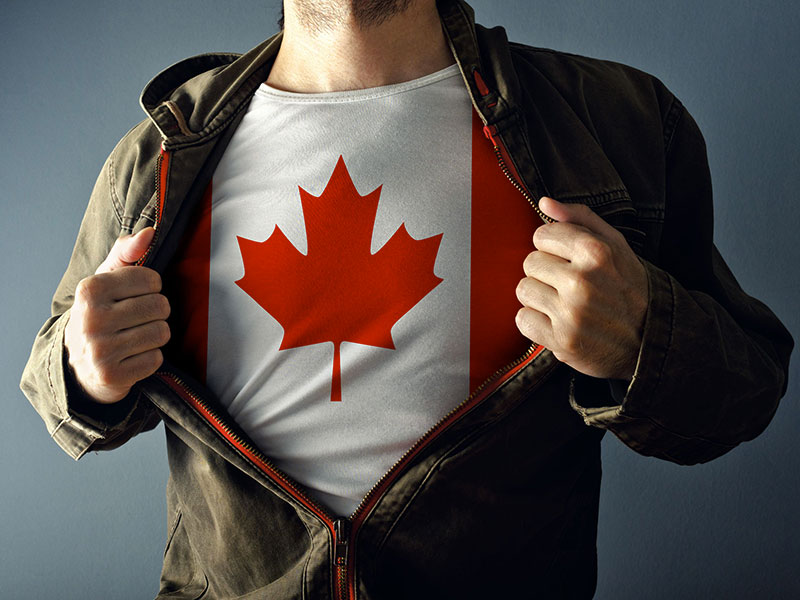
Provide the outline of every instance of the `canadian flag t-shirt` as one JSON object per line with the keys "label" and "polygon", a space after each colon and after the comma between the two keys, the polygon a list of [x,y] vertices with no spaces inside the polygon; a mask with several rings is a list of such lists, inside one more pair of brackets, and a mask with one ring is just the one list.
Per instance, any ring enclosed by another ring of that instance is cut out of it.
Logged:
{"label": "canadian flag t-shirt", "polygon": [[173,308],[170,358],[196,375],[215,393],[228,413],[270,459],[334,514],[350,515],[370,489],[419,438],[494,373],[522,355],[531,343],[517,331],[514,318],[519,306],[515,293],[539,218],[504,175],[474,110],[456,64],[405,83],[343,92],[299,94],[260,85],[229,144],[164,280]]}

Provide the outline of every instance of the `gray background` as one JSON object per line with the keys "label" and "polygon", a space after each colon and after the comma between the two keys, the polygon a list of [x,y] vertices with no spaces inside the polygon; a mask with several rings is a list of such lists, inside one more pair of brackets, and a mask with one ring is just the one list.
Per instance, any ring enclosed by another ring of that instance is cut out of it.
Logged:
{"label": "gray background", "polygon": [[[276,30],[277,0],[142,0],[135,2],[5,0],[0,9],[0,79],[2,83],[0,241],[3,274],[0,377],[4,417],[0,446],[0,598],[145,598],[155,596],[165,535],[164,487],[167,475],[162,427],[118,450],[73,462],[54,444],[17,386],[34,335],[48,313],[50,297],[65,267],[91,186],[109,150],[142,115],[137,102],[139,91],[156,72],[186,56],[210,50],[245,51]],[[798,232],[800,56],[800,3],[783,1],[705,0],[535,0],[497,1],[473,0],[479,23],[505,25],[512,40],[625,62],[656,75],[679,96],[702,127],[708,146],[716,196],[716,241],[745,290],[768,303],[798,339]],[[609,434],[603,443],[604,471],[598,544],[600,569],[597,598],[800,598],[800,483],[800,459],[796,447],[800,377],[795,356],[788,393],[772,424],[762,436],[709,464],[686,468],[635,455]]]}

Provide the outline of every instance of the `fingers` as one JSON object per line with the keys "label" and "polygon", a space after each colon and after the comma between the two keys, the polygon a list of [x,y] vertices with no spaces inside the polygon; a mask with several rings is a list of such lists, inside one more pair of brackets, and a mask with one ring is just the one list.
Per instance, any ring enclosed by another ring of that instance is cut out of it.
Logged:
{"label": "fingers", "polygon": [[170,339],[170,331],[166,321],[155,321],[110,334],[91,337],[83,347],[78,363],[82,368],[82,375],[75,370],[79,380],[92,397],[101,402],[113,402],[122,399],[132,385],[150,375],[163,363],[163,356],[160,349]]}
{"label": "fingers", "polygon": [[146,251],[152,241],[155,234],[155,229],[151,227],[147,227],[136,234],[123,236],[116,240],[105,260],[101,264],[96,271],[96,274],[108,272],[116,270],[122,267],[131,265],[137,261]]}
{"label": "fingers", "polygon": [[82,279],[76,288],[76,301],[80,300],[93,305],[97,305],[147,294],[160,292],[162,284],[160,274],[151,268],[132,266],[124,269],[119,269],[112,272],[104,272]]}
{"label": "fingers", "polygon": [[136,383],[156,372],[163,362],[163,355],[160,349],[154,349],[130,357],[123,360],[114,368],[113,381],[122,383],[128,389]]}
{"label": "fingers", "polygon": [[82,280],[76,288],[75,298],[64,334],[64,342],[69,362],[78,381],[89,396],[101,403],[115,402],[124,398],[132,385],[153,373],[164,360],[159,348],[169,341],[170,333],[166,320],[170,312],[169,301],[161,293],[161,276],[155,271],[146,267],[128,266],[96,273]]}
{"label": "fingers", "polygon": [[96,369],[103,369],[117,364],[132,356],[158,348],[166,344],[170,337],[170,330],[166,321],[155,321],[112,333],[94,334],[88,336],[84,345],[84,353],[86,357]]}
{"label": "fingers", "polygon": [[520,281],[516,289],[516,294],[518,299],[523,306],[535,309],[549,315],[557,308],[558,298],[558,293],[556,289],[545,283],[533,277],[526,277]]}
{"label": "fingers", "polygon": [[545,196],[540,199],[539,206],[544,213],[557,221],[579,225],[597,233],[602,233],[614,229],[587,206],[580,204],[562,203]]}
{"label": "fingers", "polygon": [[526,276],[534,278],[546,284],[555,289],[557,289],[564,276],[564,273],[568,271],[570,267],[569,261],[556,255],[541,251],[534,251],[527,256],[523,264],[523,269]]}
{"label": "fingers", "polygon": [[118,301],[114,304],[109,312],[109,320],[113,325],[115,331],[122,330],[155,321],[164,321],[170,316],[170,307],[168,299],[163,294],[148,294]]}
{"label": "fingers", "polygon": [[164,346],[170,340],[170,329],[166,321],[161,320],[147,323],[123,330],[113,334],[115,336],[114,345],[117,354],[114,358],[117,362],[121,362],[130,357]]}
{"label": "fingers", "polygon": [[552,324],[550,318],[545,314],[529,307],[523,307],[517,312],[516,319],[516,324],[520,332],[530,340],[549,348],[552,337]]}
{"label": "fingers", "polygon": [[534,233],[533,240],[537,249],[558,255],[568,260],[591,264],[601,261],[614,251],[627,247],[627,243],[621,233],[607,223],[587,206],[575,204],[561,204],[550,198],[543,197],[539,204],[550,209],[552,214],[561,217],[557,222],[538,227]]}
{"label": "fingers", "polygon": [[559,257],[582,266],[590,266],[607,261],[618,241],[616,237],[617,233],[615,229],[613,238],[606,237],[607,233],[599,234],[581,225],[563,222],[559,222],[538,227],[534,233],[533,240],[535,247],[539,250]]}
{"label": "fingers", "polygon": [[559,360],[592,377],[628,378],[639,354],[643,325],[648,304],[648,283],[645,268],[622,235],[585,206],[564,204],[545,197],[539,203],[544,213],[558,221],[539,226],[532,237],[537,250],[528,255],[523,266],[526,276],[518,285],[517,296],[524,306],[517,314],[517,325],[523,335],[550,349]]}

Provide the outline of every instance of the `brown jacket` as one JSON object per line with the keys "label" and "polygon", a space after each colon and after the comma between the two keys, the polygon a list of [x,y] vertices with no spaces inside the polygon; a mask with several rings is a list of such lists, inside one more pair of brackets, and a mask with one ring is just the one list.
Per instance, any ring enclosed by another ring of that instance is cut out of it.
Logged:
{"label": "brown jacket", "polygon": [[106,161],[91,197],[69,266],[54,296],[51,315],[38,334],[20,385],[58,444],[76,460],[90,450],[111,449],[164,421],[171,474],[167,491],[170,526],[159,598],[435,598],[592,597],[596,578],[596,531],[600,477],[600,439],[608,429],[637,452],[684,464],[709,461],[759,434],[768,425],[785,390],[792,337],[766,306],[743,293],[713,244],[711,185],[703,137],[682,104],[655,77],[623,65],[508,42],[503,29],[475,25],[471,8],[460,0],[443,0],[438,3],[443,26],[467,87],[502,167],[533,206],[541,195],[587,205],[622,232],[647,269],[650,299],[636,372],[631,382],[608,382],[579,375],[536,345],[430,430],[373,489],[353,516],[330,515],[268,461],[225,413],[209,390],[171,364],[135,386],[127,398],[114,406],[97,406],[81,394],[66,367],[63,336],[77,282],[94,272],[118,236],[155,224],[158,234],[142,263],[163,273],[225,147],[258,85],[265,80],[281,40],[280,33],[243,55],[204,55],[184,60],[158,75],[143,92],[142,104],[149,116],[125,136]]}

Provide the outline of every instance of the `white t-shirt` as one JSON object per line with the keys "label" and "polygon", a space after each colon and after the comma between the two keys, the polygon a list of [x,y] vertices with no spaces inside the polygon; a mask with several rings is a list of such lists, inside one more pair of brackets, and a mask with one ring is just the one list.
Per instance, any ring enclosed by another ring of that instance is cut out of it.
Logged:
{"label": "white t-shirt", "polygon": [[174,263],[174,287],[179,287],[173,336],[182,338],[184,356],[233,418],[271,460],[336,515],[350,515],[371,487],[418,439],[492,373],[522,354],[530,343],[517,330],[513,318],[519,306],[514,292],[539,219],[502,173],[455,65],[409,82],[353,91],[307,94],[284,92],[262,83],[218,165],[205,199]]}

